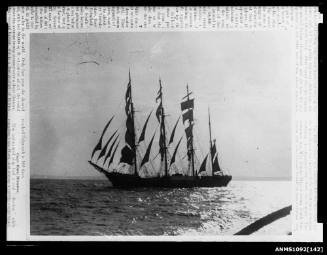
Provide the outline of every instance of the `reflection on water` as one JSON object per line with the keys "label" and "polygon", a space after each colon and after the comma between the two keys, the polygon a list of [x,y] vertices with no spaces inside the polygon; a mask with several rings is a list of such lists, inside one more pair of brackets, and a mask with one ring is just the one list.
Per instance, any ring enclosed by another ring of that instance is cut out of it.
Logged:
{"label": "reflection on water", "polygon": [[[170,189],[153,189],[145,188],[126,190],[111,188],[108,181],[90,180],[31,180],[31,235],[203,235],[232,234],[261,217],[273,211],[289,205],[291,201],[291,187],[290,182],[280,181],[232,181],[228,187],[212,188]],[[267,234],[274,234],[274,229],[272,228]],[[289,219],[282,224],[290,224]]]}

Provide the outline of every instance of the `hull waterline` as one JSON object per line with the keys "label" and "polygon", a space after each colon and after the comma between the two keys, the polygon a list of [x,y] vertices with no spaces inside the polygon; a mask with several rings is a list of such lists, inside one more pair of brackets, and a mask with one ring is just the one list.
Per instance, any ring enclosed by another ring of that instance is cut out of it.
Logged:
{"label": "hull waterline", "polygon": [[95,169],[104,174],[109,180],[112,183],[113,187],[122,188],[147,187],[154,187],[177,188],[181,188],[204,187],[223,187],[228,185],[232,178],[232,176],[228,175],[204,176],[188,176],[176,175],[164,177],[160,177],[142,178],[136,175],[129,174],[125,174],[114,172],[109,172],[105,170],[93,163],[89,161],[89,162]]}

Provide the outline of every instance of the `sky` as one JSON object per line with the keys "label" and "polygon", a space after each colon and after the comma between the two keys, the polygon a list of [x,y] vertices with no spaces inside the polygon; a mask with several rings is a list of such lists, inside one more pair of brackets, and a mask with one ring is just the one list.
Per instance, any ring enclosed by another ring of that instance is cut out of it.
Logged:
{"label": "sky", "polygon": [[[210,107],[213,136],[216,140],[221,168],[234,176],[261,177],[291,177],[291,90],[294,83],[294,61],[293,42],[288,31],[218,31],[216,32],[130,32],[86,33],[53,33],[31,34],[30,43],[30,97],[31,175],[64,176],[96,176],[100,175],[88,163],[92,151],[107,121],[115,114],[113,122],[105,136],[104,142],[117,128],[123,139],[125,117],[123,113],[125,91],[127,86],[129,68],[131,73],[134,106],[136,110],[136,125],[138,135],[147,116],[157,106],[155,99],[159,86],[159,76],[163,86],[163,101],[167,118],[168,136],[179,115],[181,98],[186,94],[187,83],[195,100],[194,114],[197,166],[208,152],[209,146],[208,117],[208,107]],[[151,158],[157,155],[158,145],[158,123],[153,113],[149,122],[145,142],[138,147],[141,158],[152,135],[156,132]],[[177,128],[174,144],[168,149],[171,155],[178,140],[184,133],[181,120]],[[177,161],[184,166],[185,142],[184,136]],[[121,138],[119,151],[124,144]],[[118,161],[120,156],[116,156],[114,163]]]}

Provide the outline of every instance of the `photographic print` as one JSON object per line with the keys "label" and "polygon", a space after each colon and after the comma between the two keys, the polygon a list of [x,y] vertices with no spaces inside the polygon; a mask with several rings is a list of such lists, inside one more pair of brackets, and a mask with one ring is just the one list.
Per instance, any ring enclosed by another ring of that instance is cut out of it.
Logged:
{"label": "photographic print", "polygon": [[31,33],[29,46],[30,134],[30,236],[212,236],[241,234],[266,235],[291,235],[292,169],[292,91],[295,82],[294,67],[294,50],[292,34],[285,30],[249,31],[221,31],[126,32]]}

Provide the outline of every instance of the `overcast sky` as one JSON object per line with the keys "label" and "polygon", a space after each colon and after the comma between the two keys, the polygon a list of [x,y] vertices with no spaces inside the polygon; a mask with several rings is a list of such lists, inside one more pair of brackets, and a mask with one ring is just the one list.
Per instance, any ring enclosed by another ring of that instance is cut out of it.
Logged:
{"label": "overcast sky", "polygon": [[[201,161],[208,150],[208,106],[210,106],[213,136],[217,139],[220,166],[234,176],[290,177],[291,173],[291,89],[294,83],[294,56],[291,35],[288,31],[250,32],[225,32],[169,32],[71,33],[31,34],[30,52],[31,163],[31,175],[72,176],[89,176],[98,174],[87,162],[103,128],[110,117],[115,114],[114,122],[107,135],[118,127],[123,138],[124,115],[122,110],[124,105],[124,96],[128,80],[128,70],[131,70],[134,103],[136,110],[137,129],[141,129],[147,114],[156,107],[155,98],[158,88],[159,75],[162,80],[168,127],[170,131],[181,112],[179,104],[186,91],[187,82],[195,99],[195,116],[196,120],[195,133],[197,156]],[[150,140],[157,123],[154,114],[149,123],[146,142]],[[180,121],[175,140],[183,135],[183,127]],[[154,143],[152,157],[157,154],[157,136]],[[181,144],[181,157],[186,146]],[[144,143],[140,148],[141,154],[145,149]]]}

